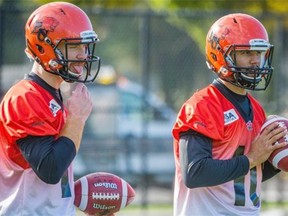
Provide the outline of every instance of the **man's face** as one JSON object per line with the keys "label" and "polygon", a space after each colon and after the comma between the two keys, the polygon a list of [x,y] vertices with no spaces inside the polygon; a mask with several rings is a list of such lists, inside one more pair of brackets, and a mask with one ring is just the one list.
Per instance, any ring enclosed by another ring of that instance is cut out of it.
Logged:
{"label": "man's face", "polygon": [[[59,45],[59,48],[63,54],[65,59],[73,60],[73,62],[68,62],[68,68],[69,72],[73,74],[75,77],[79,77],[83,74],[84,66],[85,62],[82,61],[87,58],[88,54],[88,45],[84,44],[73,44],[67,45],[67,54],[66,51],[65,47],[62,43],[62,45]],[[79,60],[79,62],[76,61]]]}
{"label": "man's face", "polygon": [[249,50],[238,50],[240,51],[235,51],[235,53],[234,58],[235,56],[234,62],[235,62],[237,67],[243,67],[247,68],[248,67],[255,68],[260,67],[261,61],[261,57],[263,52],[259,51]]}

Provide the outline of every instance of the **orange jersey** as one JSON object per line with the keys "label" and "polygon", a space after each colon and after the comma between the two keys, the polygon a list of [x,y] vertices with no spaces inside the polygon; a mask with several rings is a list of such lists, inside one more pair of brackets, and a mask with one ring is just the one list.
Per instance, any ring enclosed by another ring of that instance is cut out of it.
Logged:
{"label": "orange jersey", "polygon": [[[22,80],[16,84],[7,92],[2,101],[0,107],[0,188],[0,215],[31,215],[35,214],[40,215],[75,215],[74,200],[74,182],[72,166],[68,167],[67,171],[62,178],[57,184],[48,184],[42,181],[36,174],[22,155],[16,143],[17,140],[29,136],[54,136],[56,139],[64,125],[66,111],[63,107],[63,103],[57,96],[57,90],[54,89],[34,74],[33,81],[28,79]],[[72,191],[68,195],[62,193],[68,190]]]}
{"label": "orange jersey", "polygon": [[2,123],[1,125],[4,129],[1,135],[5,137],[8,141],[0,143],[4,148],[8,157],[23,168],[29,167],[28,163],[24,159],[16,145],[16,140],[26,137],[27,135],[36,136],[45,136],[49,135],[58,136],[58,135],[64,124],[64,110],[62,107],[62,102],[57,100],[46,90],[35,82],[28,80],[22,80],[9,90],[2,100],[0,115]]}
{"label": "orange jersey", "polygon": [[[192,130],[204,135],[212,140],[212,153],[213,159],[217,159],[224,160],[233,158],[234,156],[246,154],[250,150],[250,146],[252,142],[259,133],[262,126],[265,120],[265,112],[259,103],[249,94],[248,95],[252,109],[252,116],[245,115],[239,108],[220,92],[217,87],[212,84],[207,87],[197,92],[188,100],[184,104],[180,110],[177,120],[172,131],[174,139],[174,153],[176,165],[175,187],[174,206],[174,215],[219,215],[219,212],[225,212],[225,214],[246,215],[246,212],[254,212],[250,215],[258,215],[260,207],[259,201],[262,177],[262,171],[260,166],[250,170],[246,176],[217,186],[190,189],[185,186],[182,180],[179,158],[179,143],[180,133],[185,131]],[[207,203],[214,203],[211,207],[206,207]]]}

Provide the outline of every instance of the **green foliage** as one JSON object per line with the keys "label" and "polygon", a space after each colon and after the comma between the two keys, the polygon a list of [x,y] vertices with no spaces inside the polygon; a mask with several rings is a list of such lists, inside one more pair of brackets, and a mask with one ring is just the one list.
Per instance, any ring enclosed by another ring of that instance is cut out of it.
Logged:
{"label": "green foliage", "polygon": [[[67,0],[62,0],[65,2],[69,2],[75,4],[79,6],[88,6],[99,7],[109,9],[127,9],[132,8],[138,5],[142,2],[141,1],[127,0],[120,1],[118,0]],[[29,0],[31,1],[38,4],[45,4],[51,2],[60,1],[58,0]]]}
{"label": "green foliage", "polygon": [[217,10],[244,10],[250,12],[257,13],[266,12],[283,13],[287,13],[288,9],[288,1],[280,0],[222,0],[204,0],[206,1],[200,0],[151,0],[147,1],[148,5],[152,8],[156,10],[178,9],[197,9],[214,11]]}
{"label": "green foliage", "polygon": [[[109,9],[129,9],[140,8],[145,9],[149,8],[155,11],[161,11],[185,9],[210,10],[210,11],[221,10],[244,10],[248,12],[255,13],[271,12],[275,13],[284,14],[288,12],[288,1],[282,0],[204,0],[206,1],[200,0],[120,0],[66,0],[62,1],[73,3],[80,6],[92,6],[104,8]],[[0,0],[0,5],[4,4],[5,2],[14,3],[12,4],[30,5],[34,4],[39,5],[44,4],[49,2],[60,1],[58,0]]]}

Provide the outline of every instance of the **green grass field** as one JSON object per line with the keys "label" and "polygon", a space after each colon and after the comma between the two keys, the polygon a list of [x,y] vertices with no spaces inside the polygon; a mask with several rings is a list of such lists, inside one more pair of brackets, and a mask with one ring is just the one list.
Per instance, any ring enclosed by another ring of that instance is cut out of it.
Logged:
{"label": "green grass field", "polygon": [[[132,205],[127,207],[116,214],[116,216],[172,216],[173,214],[173,210],[172,205],[164,204],[166,205],[150,205],[146,207],[144,207],[137,205]],[[288,211],[288,202],[281,203],[277,202],[272,202],[266,203],[265,201],[262,205],[262,208],[260,216],[265,214],[267,212],[272,210],[270,209],[278,209],[276,210],[284,209],[287,213]],[[76,216],[86,216],[82,212],[78,210]],[[278,215],[273,214],[276,216]]]}
{"label": "green grass field", "polygon": [[[172,216],[172,205],[150,205],[146,207],[144,207],[137,205],[132,205],[123,209],[116,214],[116,216]],[[86,216],[79,210],[78,210],[76,216]]]}

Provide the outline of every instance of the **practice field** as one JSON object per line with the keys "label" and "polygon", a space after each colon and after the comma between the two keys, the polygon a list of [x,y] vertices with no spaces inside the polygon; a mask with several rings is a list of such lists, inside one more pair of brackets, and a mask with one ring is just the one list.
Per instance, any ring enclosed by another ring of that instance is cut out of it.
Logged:
{"label": "practice field", "polygon": [[[173,216],[173,212],[172,203],[173,197],[172,190],[162,188],[152,187],[149,188],[147,196],[148,205],[145,209],[141,206],[142,196],[141,190],[139,188],[135,188],[136,193],[137,195],[135,200],[132,204],[118,212],[115,216]],[[279,203],[279,201],[275,200],[271,200],[268,202],[264,202],[262,205],[262,210],[259,216],[288,216],[288,202]],[[77,212],[76,216],[86,216],[82,212],[78,211]],[[272,192],[271,187],[268,193],[271,197]]]}
{"label": "practice field", "polygon": [[[147,207],[149,208],[144,209],[141,207],[132,206],[125,209],[124,209],[117,213],[116,214],[115,216],[172,216],[172,206],[163,206],[159,207],[155,206]],[[84,216],[86,215],[79,211],[78,211],[76,216]]]}
{"label": "practice field", "polygon": [[[146,209],[144,209],[140,207],[132,206],[117,213],[115,216],[171,216],[173,215],[172,210],[172,206],[150,206]],[[288,214],[288,207],[282,206],[278,206],[276,207],[270,207],[266,208],[266,207],[261,211],[260,216],[272,216],[270,215],[277,216],[287,216]],[[86,215],[78,211],[76,216],[84,216]]]}
{"label": "practice field", "polygon": [[[143,201],[143,193],[141,188],[134,188],[136,192],[136,197],[134,201],[127,207],[118,212],[115,216],[173,216],[173,210],[172,206],[173,198],[173,190],[170,188],[149,187],[147,194],[147,201],[148,205],[145,209],[140,205]],[[263,195],[267,201],[262,203],[262,208],[260,216],[288,216],[288,177],[281,182],[276,178],[264,183],[263,191]],[[277,193],[279,196],[279,190],[276,190],[278,185],[283,185],[282,191],[285,196],[276,197]],[[77,210],[77,216],[84,216],[86,215]],[[279,202],[280,199],[283,202]]]}
{"label": "practice field", "polygon": [[[172,216],[172,206],[173,194],[172,189],[155,187],[149,187],[149,188],[146,195],[146,201],[148,204],[147,208],[140,205],[145,201],[143,195],[141,188],[134,188],[136,193],[136,195],[135,199],[130,205],[123,209],[114,216]],[[76,216],[86,216],[82,212],[78,211]]]}

